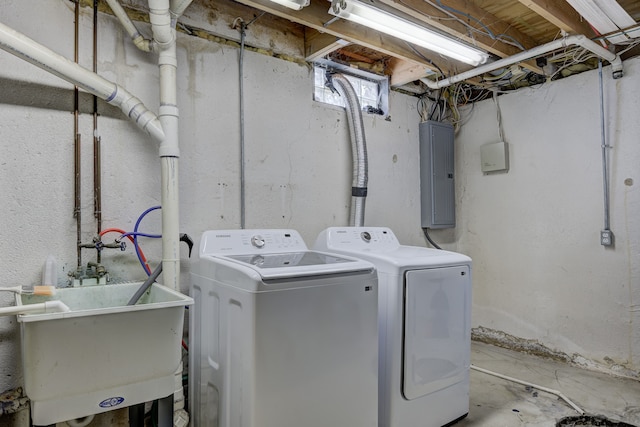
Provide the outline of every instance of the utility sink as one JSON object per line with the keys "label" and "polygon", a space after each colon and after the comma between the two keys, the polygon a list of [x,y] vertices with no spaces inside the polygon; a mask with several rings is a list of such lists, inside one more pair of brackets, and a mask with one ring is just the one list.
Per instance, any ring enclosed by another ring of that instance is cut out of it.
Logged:
{"label": "utility sink", "polygon": [[121,284],[67,288],[59,288],[54,296],[16,295],[16,306],[59,300],[69,307],[71,311],[37,314],[22,314],[17,317],[21,325],[22,353],[25,392],[30,399],[33,425],[47,425],[78,418],[169,396],[176,390],[174,375],[181,362],[181,344],[185,306],[193,304],[193,298],[154,283],[134,307],[125,305],[142,283]]}

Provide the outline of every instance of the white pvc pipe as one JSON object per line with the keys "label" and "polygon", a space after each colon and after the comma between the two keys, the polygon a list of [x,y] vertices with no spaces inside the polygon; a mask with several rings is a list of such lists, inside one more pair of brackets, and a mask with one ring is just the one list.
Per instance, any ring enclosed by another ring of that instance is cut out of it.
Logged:
{"label": "white pvc pipe", "polygon": [[176,19],[182,15],[187,7],[191,4],[193,0],[170,0],[170,11],[173,18]]}
{"label": "white pvc pipe", "polygon": [[151,40],[144,38],[119,2],[119,0],[105,0],[126,31],[131,38],[135,46],[141,50],[147,52],[151,52],[155,49],[153,43]]}
{"label": "white pvc pipe", "polygon": [[510,65],[516,64],[553,51],[571,46],[579,46],[584,48],[603,59],[611,63],[614,78],[620,78],[623,74],[621,58],[583,35],[575,35],[559,39],[531,49],[470,70],[439,81],[433,81],[425,78],[419,79],[431,89],[440,89],[498,69],[504,68]]}
{"label": "white pvc pipe", "polygon": [[138,126],[150,135],[157,141],[162,141],[164,137],[163,129],[156,115],[152,112],[136,97],[123,88],[112,82],[84,68],[18,32],[0,23],[0,48],[73,84],[120,108]]}
{"label": "white pvc pipe", "polygon": [[0,308],[0,316],[16,315],[20,314],[39,313],[69,312],[70,308],[65,304],[58,300],[53,301],[49,301],[41,303],[6,307]]}
{"label": "white pvc pipe", "polygon": [[175,37],[171,23],[171,16],[169,11],[170,7],[169,0],[149,0],[149,17],[152,27],[154,41],[162,47],[166,47],[175,42]]}
{"label": "white pvc pipe", "polygon": [[179,291],[180,262],[178,175],[179,140],[178,129],[179,113],[177,105],[177,71],[176,38],[175,30],[172,25],[169,0],[149,0],[150,17],[154,40],[159,48],[160,99],[159,118],[166,136],[160,146],[161,167],[163,260],[163,284],[168,287]]}
{"label": "white pvc pipe", "polygon": [[179,209],[178,186],[178,157],[161,157],[162,212],[162,232],[163,240],[162,249],[163,257],[162,261],[163,267],[163,284],[172,289],[180,291],[179,282],[180,271],[179,230]]}
{"label": "white pvc pipe", "polygon": [[503,379],[508,381],[513,382],[540,390],[547,393],[555,395],[562,399],[581,415],[584,415],[585,412],[562,393],[559,391],[541,386],[521,380],[501,374],[478,367],[474,365],[471,365],[470,368],[483,373]]}

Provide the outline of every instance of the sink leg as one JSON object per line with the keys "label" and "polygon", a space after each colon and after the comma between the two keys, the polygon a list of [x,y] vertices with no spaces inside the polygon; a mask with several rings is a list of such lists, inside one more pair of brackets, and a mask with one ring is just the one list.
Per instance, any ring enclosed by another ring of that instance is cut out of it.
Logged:
{"label": "sink leg", "polygon": [[31,412],[30,410],[29,417],[29,425],[32,427],[56,427],[56,424],[46,425],[37,425],[33,424],[32,418],[31,417]]}
{"label": "sink leg", "polygon": [[142,403],[137,405],[133,405],[128,408],[129,412],[129,427],[144,427],[145,409],[145,405],[146,404]]}
{"label": "sink leg", "polygon": [[158,399],[158,427],[173,427],[173,402],[174,398],[173,394],[161,399]]}

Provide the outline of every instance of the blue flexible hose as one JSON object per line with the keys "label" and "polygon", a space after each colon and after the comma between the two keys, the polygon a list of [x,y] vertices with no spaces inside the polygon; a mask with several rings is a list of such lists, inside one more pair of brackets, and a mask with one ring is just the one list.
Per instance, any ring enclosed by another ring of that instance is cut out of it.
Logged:
{"label": "blue flexible hose", "polygon": [[149,277],[152,273],[148,267],[147,267],[142,259],[138,243],[137,238],[140,233],[138,233],[138,229],[141,222],[144,217],[149,213],[154,210],[161,209],[161,206],[153,206],[142,213],[138,218],[135,225],[133,233],[126,233],[133,235],[134,242],[134,246],[138,260]]}

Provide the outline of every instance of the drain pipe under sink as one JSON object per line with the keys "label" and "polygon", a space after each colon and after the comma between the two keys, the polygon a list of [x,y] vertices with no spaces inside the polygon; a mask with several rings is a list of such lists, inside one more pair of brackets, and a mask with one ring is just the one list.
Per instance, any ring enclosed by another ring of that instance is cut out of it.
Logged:
{"label": "drain pipe under sink", "polygon": [[367,193],[368,171],[368,162],[366,144],[362,114],[359,101],[354,89],[345,76],[341,74],[333,74],[327,73],[327,83],[329,87],[336,90],[345,102],[346,106],[346,111],[349,127],[352,150],[353,163],[352,184],[352,195],[350,211],[350,226],[360,227],[364,226],[365,204]]}

